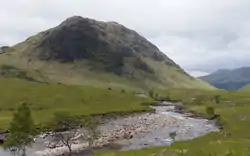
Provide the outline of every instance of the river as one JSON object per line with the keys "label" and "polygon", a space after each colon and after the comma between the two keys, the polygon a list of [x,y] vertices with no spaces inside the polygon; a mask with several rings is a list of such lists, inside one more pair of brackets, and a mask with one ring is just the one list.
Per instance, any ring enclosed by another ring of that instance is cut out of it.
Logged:
{"label": "river", "polygon": [[[113,139],[113,143],[119,144],[122,150],[128,150],[137,149],[154,146],[167,146],[171,145],[173,141],[169,135],[170,133],[175,132],[176,134],[175,140],[178,141],[188,140],[199,137],[208,133],[212,132],[219,131],[218,127],[215,126],[214,122],[204,119],[187,117],[185,114],[176,113],[173,106],[160,106],[154,107],[157,111],[154,113],[146,113],[129,116],[127,117],[109,120],[108,122],[104,124],[99,127],[102,134],[102,140],[105,144],[109,140]],[[38,138],[32,148],[28,148],[28,156],[32,156],[36,155],[43,156],[53,155],[59,151],[63,152],[68,149],[64,148],[48,149],[43,143],[47,141],[46,139]],[[132,138],[126,139],[119,136],[124,136],[128,131],[132,133]],[[10,153],[6,152],[2,149],[0,149],[0,156],[11,156]],[[75,150],[76,149],[80,148],[79,144],[74,146]],[[42,152],[35,152],[40,151]]]}
{"label": "river", "polygon": [[11,156],[11,154],[9,152],[5,151],[1,148],[0,149],[0,156]]}

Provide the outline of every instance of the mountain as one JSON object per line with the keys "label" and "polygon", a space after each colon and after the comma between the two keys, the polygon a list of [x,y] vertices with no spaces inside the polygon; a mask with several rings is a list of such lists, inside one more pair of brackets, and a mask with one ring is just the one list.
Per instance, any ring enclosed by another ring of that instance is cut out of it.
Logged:
{"label": "mountain", "polygon": [[[27,77],[41,81],[47,81],[78,85],[87,84],[92,85],[127,86],[143,88],[161,88],[174,87],[197,88],[212,88],[209,85],[188,75],[184,70],[163,53],[153,44],[133,30],[127,28],[122,25],[115,22],[103,22],[78,16],[74,16],[63,21],[60,25],[32,36],[23,42],[11,47],[5,48],[4,52],[0,56],[0,65],[10,67],[16,71],[20,71],[25,72]],[[9,76],[14,75],[10,72],[7,72]]]}
{"label": "mountain", "polygon": [[246,85],[246,84],[250,84],[250,67],[244,67],[240,68],[232,70],[219,70],[209,75],[201,77],[199,78],[201,79],[216,87],[216,88],[228,90],[236,90]]}

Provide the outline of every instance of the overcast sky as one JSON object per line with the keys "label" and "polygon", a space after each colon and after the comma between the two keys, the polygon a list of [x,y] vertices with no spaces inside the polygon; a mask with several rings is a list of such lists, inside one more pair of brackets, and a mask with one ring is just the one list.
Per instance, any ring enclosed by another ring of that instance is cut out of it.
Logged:
{"label": "overcast sky", "polygon": [[57,25],[62,21],[71,16],[78,15],[85,17],[93,18],[97,20],[111,21],[115,21],[137,31],[159,47],[161,50],[187,71],[193,75],[203,75],[222,68],[235,68],[243,66],[250,66],[250,0],[0,0],[0,18],[1,22],[0,27],[0,46],[7,45],[12,45],[22,41],[28,37],[41,31]]}

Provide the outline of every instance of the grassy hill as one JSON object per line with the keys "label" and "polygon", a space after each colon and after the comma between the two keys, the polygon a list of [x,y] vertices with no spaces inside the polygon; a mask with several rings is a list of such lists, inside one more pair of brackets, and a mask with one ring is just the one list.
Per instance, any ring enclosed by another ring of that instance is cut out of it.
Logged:
{"label": "grassy hill", "polygon": [[220,89],[232,90],[236,90],[242,87],[247,84],[250,84],[250,67],[242,67],[244,68],[240,68],[232,70],[218,70],[218,71],[206,76],[200,77],[200,79],[201,79],[216,87]]}
{"label": "grassy hill", "polygon": [[68,19],[64,21],[56,27],[50,29],[32,36],[25,41],[14,46],[5,48],[0,55],[0,66],[11,66],[21,71],[24,71],[34,79],[38,81],[58,82],[59,83],[77,85],[84,85],[105,86],[125,88],[140,88],[146,90],[153,88],[158,88],[162,89],[171,88],[194,88],[211,89],[211,86],[190,76],[169,58],[164,54],[154,45],[134,31],[114,22],[102,22],[76,16]]}

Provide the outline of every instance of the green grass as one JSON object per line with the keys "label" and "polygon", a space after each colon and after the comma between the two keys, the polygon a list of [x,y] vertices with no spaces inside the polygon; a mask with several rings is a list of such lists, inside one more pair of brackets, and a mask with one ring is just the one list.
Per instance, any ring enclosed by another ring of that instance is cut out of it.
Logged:
{"label": "green grass", "polygon": [[[181,155],[177,155],[175,151],[181,150],[186,152],[184,156],[248,156],[250,155],[250,104],[249,93],[236,92],[216,91],[211,92],[194,90],[193,91],[189,90],[172,90],[171,96],[176,98],[183,99],[186,103],[186,107],[197,112],[205,113],[206,107],[209,106],[214,106],[216,114],[220,114],[221,118],[224,123],[224,128],[221,132],[211,133],[202,137],[194,139],[189,141],[177,142],[169,147],[155,147],[138,150],[128,151],[102,151],[95,154],[98,156],[161,156],[183,156]],[[221,98],[220,103],[216,105],[212,100],[212,96],[220,94]],[[201,104],[196,104],[190,102],[192,98],[197,97],[202,97]],[[162,154],[167,153],[169,154]]]}
{"label": "green grass", "polygon": [[185,88],[194,89],[211,90],[216,89],[210,85],[209,84],[198,79],[192,77],[184,73],[181,69],[174,66],[167,66],[162,62],[156,62],[145,58],[145,61],[154,69],[156,77],[159,77],[159,80],[161,83],[160,87],[159,84],[155,84],[155,86],[154,87],[159,89],[176,88]]}
{"label": "green grass", "polygon": [[238,91],[245,92],[250,92],[250,84],[249,84],[247,85],[246,85],[238,90]]}
{"label": "green grass", "polygon": [[149,108],[145,106],[140,105],[141,103],[146,101],[150,101],[150,99],[137,97],[131,92],[122,92],[122,90],[117,88],[110,90],[107,88],[101,88],[86,86],[70,86],[55,84],[46,84],[31,82],[26,81],[18,79],[12,79],[0,78],[0,128],[5,128],[10,120],[14,109],[23,101],[29,103],[32,110],[32,113],[37,124],[38,123],[48,121],[52,116],[55,111],[69,111],[73,115],[81,115],[98,114],[102,114],[110,112],[125,112],[138,111],[149,110]]}

